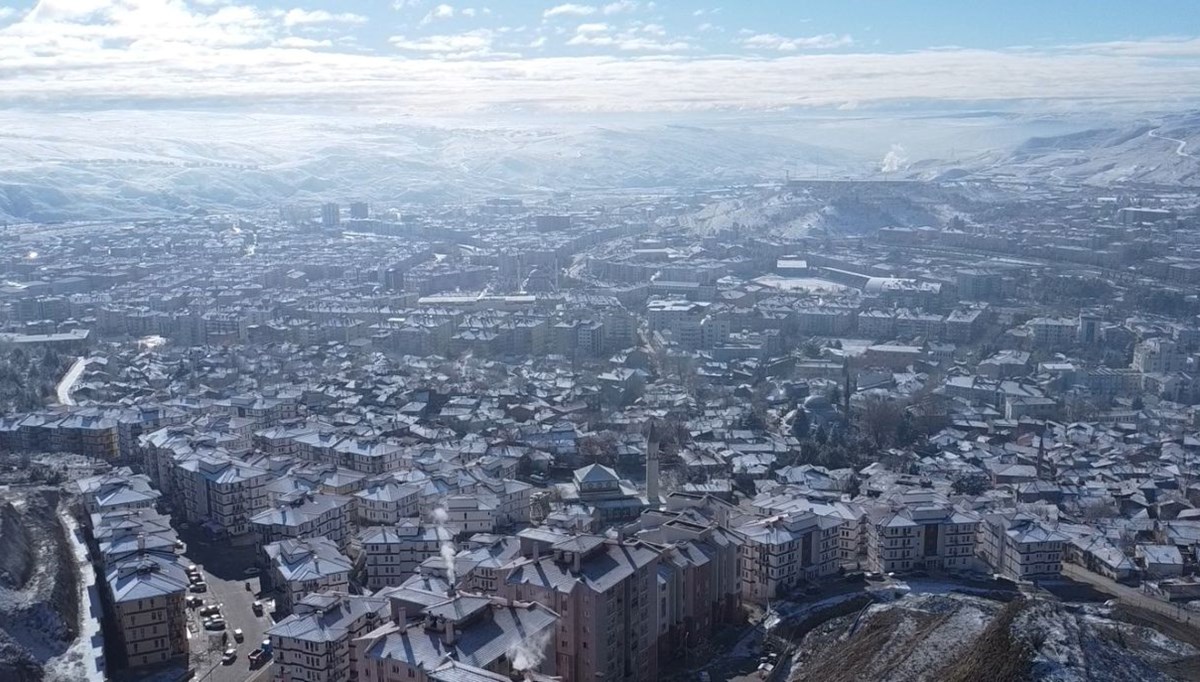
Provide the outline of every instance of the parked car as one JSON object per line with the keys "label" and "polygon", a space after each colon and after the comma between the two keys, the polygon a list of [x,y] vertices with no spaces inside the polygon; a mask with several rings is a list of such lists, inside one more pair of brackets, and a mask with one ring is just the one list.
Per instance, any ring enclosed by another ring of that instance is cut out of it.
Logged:
{"label": "parked car", "polygon": [[236,661],[237,657],[237,652],[235,648],[226,649],[222,658],[222,664],[229,665]]}
{"label": "parked car", "polygon": [[236,642],[240,643],[244,641],[244,634],[242,629],[238,628],[233,631],[233,636]]}
{"label": "parked car", "polygon": [[271,653],[260,648],[253,651],[248,655],[249,662],[251,668],[261,665],[271,658]]}
{"label": "parked car", "polygon": [[214,617],[204,621],[203,625],[205,630],[218,631],[222,631],[226,629],[226,621],[222,618],[218,617]]}
{"label": "parked car", "polygon": [[194,582],[189,588],[190,592],[201,593],[207,592],[208,587],[205,582]]}
{"label": "parked car", "polygon": [[254,601],[252,605],[252,609],[255,615],[259,616],[263,615],[263,605],[261,601]]}
{"label": "parked car", "polygon": [[189,596],[185,599],[185,604],[190,608],[202,607],[205,604],[204,599],[198,596],[193,595]]}
{"label": "parked car", "polygon": [[220,613],[220,605],[214,604],[203,607],[198,612],[203,616],[209,616],[216,615]]}

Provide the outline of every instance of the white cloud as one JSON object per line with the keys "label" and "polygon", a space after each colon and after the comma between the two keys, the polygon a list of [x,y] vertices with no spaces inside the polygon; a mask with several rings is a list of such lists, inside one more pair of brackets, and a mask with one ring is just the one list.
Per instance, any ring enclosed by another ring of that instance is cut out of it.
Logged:
{"label": "white cloud", "polygon": [[568,3],[546,9],[543,13],[543,18],[551,18],[561,16],[588,16],[597,12],[596,6]]}
{"label": "white cloud", "polygon": [[610,15],[631,12],[637,9],[638,3],[631,0],[619,0],[609,3],[603,6],[602,13],[606,15]]}
{"label": "white cloud", "polygon": [[811,50],[830,49],[849,46],[853,44],[852,36],[830,33],[798,38],[789,38],[774,34],[752,34],[741,41],[742,46],[751,49],[759,49],[786,52],[792,52],[804,50]]}
{"label": "white cloud", "polygon": [[[633,27],[617,32],[613,32],[613,27],[604,23],[585,23],[577,26],[574,35],[567,41],[566,45],[580,47],[608,47],[627,52],[653,52],[662,53],[681,52],[690,49],[690,45],[684,41],[659,39],[665,37],[665,30],[654,24]],[[648,34],[655,37],[647,37],[643,34]]]}
{"label": "white cloud", "polygon": [[[334,47],[290,40],[284,12],[240,4],[202,5],[174,0],[41,0],[32,11],[0,29],[0,107],[135,107],[148,100],[192,107],[214,102],[260,106],[275,102],[344,103],[415,113],[484,112],[496,110],[611,111],[770,110],[814,106],[870,105],[921,98],[933,101],[1035,100],[1090,108],[1189,106],[1200,102],[1200,42],[1192,37],[1002,50],[946,49],[899,53],[841,52],[814,55],[803,52],[844,41],[839,37],[756,39],[754,56],[696,57],[685,41],[626,27],[581,34],[563,21],[569,39],[590,50],[570,56],[521,58],[502,52],[500,33],[484,30],[452,35],[392,38],[396,53],[365,53],[334,40]],[[526,35],[535,48],[546,45],[541,38]]]}
{"label": "white cloud", "polygon": [[1072,46],[1062,46],[1069,51],[1126,56],[1172,58],[1177,57],[1200,57],[1200,38],[1163,37],[1146,40],[1130,40],[1083,44]]}
{"label": "white cloud", "polygon": [[421,21],[421,25],[427,25],[433,22],[453,18],[455,14],[455,10],[453,6],[446,4],[438,4],[427,13]]}
{"label": "white cloud", "polygon": [[513,55],[494,53],[492,49],[495,36],[492,31],[485,29],[477,29],[458,34],[434,35],[412,39],[401,36],[395,36],[389,39],[390,43],[400,50],[423,53],[444,58],[463,59]]}
{"label": "white cloud", "polygon": [[283,19],[284,25],[289,27],[301,25],[340,23],[361,24],[367,21],[366,16],[350,13],[342,13],[336,14],[321,10],[312,11],[301,9],[291,9],[285,13]]}
{"label": "white cloud", "polygon": [[529,43],[529,47],[536,49],[541,48],[545,46],[547,42],[546,36],[539,36]]}
{"label": "white cloud", "polygon": [[275,41],[274,46],[284,48],[301,49],[324,48],[332,47],[332,41],[328,40],[317,40],[299,37],[289,36]]}
{"label": "white cloud", "polygon": [[16,14],[16,9],[11,7],[0,7],[0,21],[10,18]]}
{"label": "white cloud", "polygon": [[477,9],[468,7],[461,10],[460,14],[465,17],[475,17],[477,13]]}

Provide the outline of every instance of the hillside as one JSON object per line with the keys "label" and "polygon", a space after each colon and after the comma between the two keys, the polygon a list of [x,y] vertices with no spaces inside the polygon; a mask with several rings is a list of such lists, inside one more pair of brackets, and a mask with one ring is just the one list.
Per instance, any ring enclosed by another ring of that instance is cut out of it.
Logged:
{"label": "hillside", "polygon": [[6,161],[0,172],[0,221],[45,221],[152,215],[204,210],[271,208],[286,203],[309,204],[360,199],[393,203],[472,201],[495,195],[547,197],[560,190],[616,191],[664,187],[704,187],[784,176],[785,171],[829,172],[850,164],[846,153],[802,143],[783,135],[739,127],[712,128],[654,124],[637,126],[469,127],[346,118],[190,114],[174,120],[167,114],[129,112],[90,115],[54,115],[51,123],[0,113],[0,154]]}
{"label": "hillside", "polygon": [[873,605],[859,616],[848,616],[825,624],[805,637],[790,680],[794,682],[916,681],[965,682],[984,679],[994,682],[1052,680],[1056,682],[1164,681],[1174,679],[1165,671],[1197,654],[1197,649],[1149,629],[1114,620],[1101,610],[1072,607],[1052,602],[1020,600],[1005,604],[957,594],[909,596],[890,603]]}
{"label": "hillside", "polygon": [[1104,186],[1114,184],[1136,183],[1172,186],[1200,186],[1200,112],[1167,117],[1153,121],[1144,120],[1116,127],[1089,130],[1065,135],[1033,138],[1009,151],[988,153],[953,166],[935,160],[914,164],[908,171],[908,176],[924,179],[1001,178],[1054,183],[1068,182]]}
{"label": "hillside", "polygon": [[80,604],[75,562],[70,552],[64,530],[56,513],[59,495],[57,491],[43,490],[16,491],[10,488],[0,500],[0,680],[16,682],[36,682],[44,679],[43,666],[66,653],[76,634]]}

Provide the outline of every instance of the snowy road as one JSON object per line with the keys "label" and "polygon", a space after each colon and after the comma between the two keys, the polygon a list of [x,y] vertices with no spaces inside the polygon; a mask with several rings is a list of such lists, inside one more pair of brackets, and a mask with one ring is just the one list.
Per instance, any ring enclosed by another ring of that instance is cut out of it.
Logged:
{"label": "snowy road", "polygon": [[1195,625],[1196,621],[1192,620],[1193,614],[1180,606],[1150,596],[1137,589],[1123,585],[1074,564],[1063,562],[1061,571],[1065,577],[1088,584],[1097,589],[1115,597],[1121,602],[1153,612],[1180,623]]}
{"label": "snowy road", "polygon": [[56,388],[56,394],[58,403],[62,405],[76,405],[71,395],[74,386],[82,374],[87,362],[84,357],[77,357],[75,361],[61,379]]}
{"label": "snowy road", "polygon": [[1175,151],[1176,156],[1194,158],[1191,154],[1186,152],[1185,149],[1188,143],[1188,141],[1164,136],[1158,134],[1158,129],[1149,131],[1148,136],[1155,138],[1176,143],[1178,145]]}

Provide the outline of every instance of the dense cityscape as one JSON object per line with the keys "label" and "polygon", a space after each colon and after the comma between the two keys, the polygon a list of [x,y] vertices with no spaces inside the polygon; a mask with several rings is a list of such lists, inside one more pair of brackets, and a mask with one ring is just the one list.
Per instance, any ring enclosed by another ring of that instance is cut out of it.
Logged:
{"label": "dense cityscape", "polygon": [[546,0],[0,0],[0,682],[1200,682],[1200,4],[1195,0]]}
{"label": "dense cityscape", "polygon": [[[176,220],[14,226],[3,232],[5,407],[0,432],[10,499],[3,511],[3,563],[11,588],[14,644],[35,634],[65,650],[65,679],[173,679],[185,671],[202,680],[480,680],[828,679],[837,647],[810,643],[805,631],[896,599],[939,599],[955,611],[1058,608],[1042,618],[1084,618],[1060,610],[1083,590],[1120,601],[1137,627],[1189,624],[1200,585],[1192,576],[1200,534],[1200,379],[1200,244],[1194,196],[1150,189],[1112,194],[1076,187],[1042,189],[994,182],[787,181],[685,194],[492,201],[432,211],[365,204],[288,205],[268,214],[195,216]],[[779,215],[832,203],[853,214],[948,215],[928,226],[781,234]],[[35,679],[37,650],[4,661],[16,679]],[[991,662],[967,660],[943,679],[972,679]],[[1126,658],[1149,657],[1132,632]]]}

